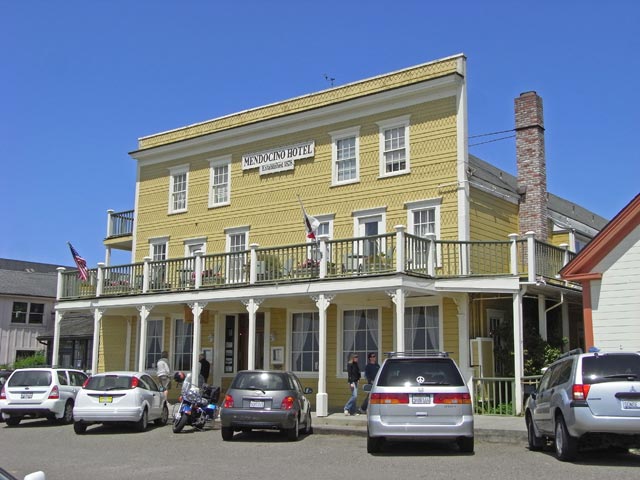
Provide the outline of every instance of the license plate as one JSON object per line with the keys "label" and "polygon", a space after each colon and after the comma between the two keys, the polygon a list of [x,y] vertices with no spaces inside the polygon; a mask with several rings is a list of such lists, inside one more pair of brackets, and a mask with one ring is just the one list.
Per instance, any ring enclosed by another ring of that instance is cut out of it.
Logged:
{"label": "license plate", "polygon": [[112,396],[100,396],[99,399],[99,403],[112,403]]}
{"label": "license plate", "polygon": [[430,404],[432,403],[432,399],[431,395],[427,394],[413,394],[412,397],[412,403],[415,404]]}
{"label": "license plate", "polygon": [[640,409],[640,401],[622,401],[622,408],[625,409]]}
{"label": "license plate", "polygon": [[32,399],[33,394],[31,393],[22,393],[21,395],[21,399]]}
{"label": "license plate", "polygon": [[249,405],[251,409],[252,408],[264,408],[264,401],[251,400]]}

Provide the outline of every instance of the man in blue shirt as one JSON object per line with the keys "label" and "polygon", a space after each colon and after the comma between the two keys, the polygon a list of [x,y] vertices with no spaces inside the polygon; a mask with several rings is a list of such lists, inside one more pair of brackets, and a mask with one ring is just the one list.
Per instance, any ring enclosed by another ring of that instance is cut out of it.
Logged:
{"label": "man in blue shirt", "polygon": [[[364,370],[364,375],[368,383],[368,384],[372,384],[375,378],[380,367],[377,361],[377,353],[368,353],[368,362]],[[360,413],[365,413],[368,407],[369,399],[369,395],[367,394],[363,403],[360,409]]]}

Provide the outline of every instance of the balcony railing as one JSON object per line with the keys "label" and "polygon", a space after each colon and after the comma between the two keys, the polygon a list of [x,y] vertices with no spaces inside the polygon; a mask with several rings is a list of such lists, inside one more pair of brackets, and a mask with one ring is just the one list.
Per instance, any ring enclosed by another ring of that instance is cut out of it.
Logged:
{"label": "balcony railing", "polygon": [[60,272],[58,299],[71,299],[144,294],[202,289],[228,288],[264,284],[313,281],[374,276],[401,273],[430,278],[517,276],[529,282],[536,282],[542,277],[546,281],[559,283],[558,272],[573,256],[567,249],[536,241],[532,233],[523,238],[513,235],[506,241],[492,241],[468,242],[437,240],[433,234],[425,238],[405,233],[403,227],[397,227],[397,232],[365,237],[335,240],[321,238],[319,242],[270,247],[251,245],[250,249],[224,253],[206,254],[198,252],[192,257],[163,260],[146,259],[141,263],[107,267],[102,265],[90,270],[87,281],[80,280],[75,270]]}
{"label": "balcony railing", "polygon": [[107,239],[108,238],[131,235],[133,234],[134,210],[119,212],[114,212],[110,210],[108,212]]}

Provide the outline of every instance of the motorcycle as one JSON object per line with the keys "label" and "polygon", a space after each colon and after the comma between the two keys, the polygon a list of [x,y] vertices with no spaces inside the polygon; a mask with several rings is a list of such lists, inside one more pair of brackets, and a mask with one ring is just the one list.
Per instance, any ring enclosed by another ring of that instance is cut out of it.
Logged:
{"label": "motorcycle", "polygon": [[204,384],[202,389],[195,387],[190,388],[179,397],[180,402],[177,409],[174,406],[173,419],[173,433],[180,433],[186,425],[190,425],[199,430],[203,430],[206,424],[213,422],[219,416],[219,409],[218,404],[220,393],[220,387],[215,387]]}

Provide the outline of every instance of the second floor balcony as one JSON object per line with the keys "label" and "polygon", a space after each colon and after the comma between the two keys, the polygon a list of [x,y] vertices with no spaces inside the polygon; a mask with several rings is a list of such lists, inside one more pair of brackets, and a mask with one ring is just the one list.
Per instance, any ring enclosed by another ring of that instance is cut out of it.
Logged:
{"label": "second floor balcony", "polygon": [[60,270],[58,290],[58,300],[67,300],[117,296],[129,296],[206,289],[239,288],[262,284],[312,282],[349,278],[363,279],[385,275],[403,274],[418,277],[436,279],[493,277],[504,276],[517,277],[525,282],[541,282],[578,289],[578,285],[559,280],[558,271],[575,256],[566,246],[558,247],[535,239],[533,232],[521,238],[514,234],[507,241],[458,241],[436,240],[434,235],[423,237],[407,234],[400,225],[395,232],[373,236],[331,240],[321,238],[319,242],[270,247],[251,245],[249,249],[230,252],[207,254],[198,252],[192,257],[158,260],[147,258],[139,263],[106,267],[100,263],[97,269],[90,269],[88,280],[81,280],[76,270]]}

